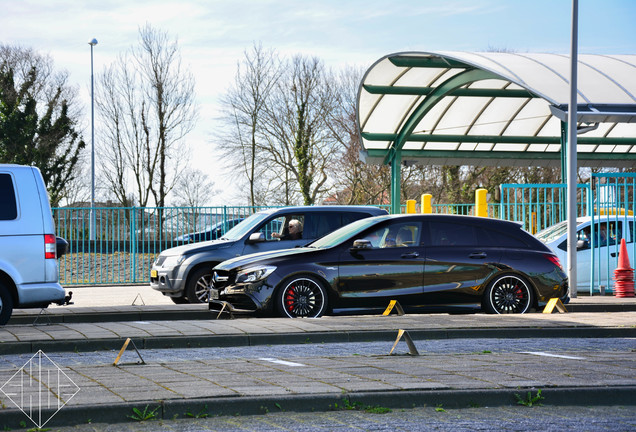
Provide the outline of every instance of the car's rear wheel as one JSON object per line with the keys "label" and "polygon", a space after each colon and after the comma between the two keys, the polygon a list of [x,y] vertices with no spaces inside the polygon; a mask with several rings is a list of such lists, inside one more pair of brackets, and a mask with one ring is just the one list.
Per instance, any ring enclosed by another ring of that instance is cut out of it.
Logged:
{"label": "car's rear wheel", "polygon": [[4,285],[0,283],[0,325],[5,325],[9,320],[12,314],[13,308],[13,299],[11,295]]}
{"label": "car's rear wheel", "polygon": [[533,303],[533,291],[528,282],[521,277],[516,275],[504,275],[496,278],[487,288],[484,297],[483,305],[487,313],[501,314],[518,313],[525,313],[529,311]]}
{"label": "car's rear wheel", "polygon": [[208,267],[204,267],[197,270],[188,278],[186,289],[186,296],[190,304],[191,303],[204,303],[208,301],[208,295],[212,280],[211,266]]}
{"label": "car's rear wheel", "polygon": [[281,289],[276,294],[276,303],[279,314],[284,317],[297,318],[316,318],[321,316],[326,312],[328,304],[328,299],[327,292],[323,284],[318,280],[311,276],[300,276],[295,277],[284,283]]}

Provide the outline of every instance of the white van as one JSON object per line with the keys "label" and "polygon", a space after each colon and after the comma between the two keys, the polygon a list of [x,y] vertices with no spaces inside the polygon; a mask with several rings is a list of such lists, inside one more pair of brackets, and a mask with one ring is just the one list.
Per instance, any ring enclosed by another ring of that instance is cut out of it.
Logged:
{"label": "white van", "polygon": [[[594,217],[594,225],[591,217],[577,217],[577,291],[588,291],[599,292],[602,285],[607,292],[612,292],[614,283],[614,272],[618,263],[618,255],[621,239],[625,238],[630,265],[634,267],[636,248],[634,241],[634,231],[635,221],[634,216],[614,215],[600,215]],[[567,262],[567,221],[563,221],[536,234],[536,237],[550,247],[565,267]]]}
{"label": "white van", "polygon": [[52,303],[65,304],[65,291],[59,283],[55,228],[47,192],[42,176],[38,168],[27,166],[0,164],[0,326],[8,322],[14,308],[36,308],[45,307]]}

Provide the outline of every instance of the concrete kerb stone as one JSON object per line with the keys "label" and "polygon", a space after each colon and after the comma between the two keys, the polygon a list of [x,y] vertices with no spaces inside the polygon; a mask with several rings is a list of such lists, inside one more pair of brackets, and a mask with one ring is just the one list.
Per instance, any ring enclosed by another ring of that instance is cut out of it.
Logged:
{"label": "concrete kerb stone", "polygon": [[[394,331],[382,330],[354,331],[310,332],[211,335],[138,337],[131,337],[139,349],[209,348],[218,347],[238,347],[266,345],[314,343],[379,342],[393,342],[398,334]],[[559,338],[563,337],[602,338],[623,338],[636,337],[636,327],[569,327],[565,328],[511,328],[489,329],[445,329],[435,330],[407,329],[413,339],[425,340],[469,338]],[[0,342],[0,355],[35,353],[39,350],[47,352],[88,352],[102,350],[119,350],[126,338],[113,338],[42,340],[23,342]]]}
{"label": "concrete kerb stone", "polygon": [[[384,407],[394,409],[407,409],[424,406],[438,406],[446,409],[475,407],[512,406],[517,404],[517,396],[524,398],[528,391],[536,395],[538,388],[518,388],[516,389],[484,389],[458,390],[351,392],[339,394],[314,394],[263,396],[256,397],[234,396],[210,398],[155,400],[116,403],[107,405],[67,406],[61,409],[46,425],[47,427],[62,426],[71,426],[89,423],[116,423],[133,422],[134,408],[140,411],[155,411],[154,420],[171,420],[201,415],[216,416],[253,415],[277,411],[305,412],[339,410],[345,406],[372,407]],[[561,406],[606,406],[615,405],[632,406],[636,405],[636,386],[612,386],[610,387],[559,387],[542,389],[542,405]],[[16,409],[0,410],[0,427],[14,428],[25,420],[24,414]]]}

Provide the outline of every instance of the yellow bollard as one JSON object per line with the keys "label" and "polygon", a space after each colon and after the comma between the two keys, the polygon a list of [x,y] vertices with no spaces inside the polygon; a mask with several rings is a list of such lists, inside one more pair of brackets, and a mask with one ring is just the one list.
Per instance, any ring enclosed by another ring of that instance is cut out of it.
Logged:
{"label": "yellow bollard", "polygon": [[480,188],[476,191],[475,196],[475,215],[481,217],[488,217],[487,193],[487,189]]}
{"label": "yellow bollard", "polygon": [[421,213],[424,214],[431,214],[432,212],[432,195],[430,194],[422,194],[421,199]]}
{"label": "yellow bollard", "polygon": [[406,203],[406,213],[409,214],[414,214],[416,211],[416,200],[407,200]]}

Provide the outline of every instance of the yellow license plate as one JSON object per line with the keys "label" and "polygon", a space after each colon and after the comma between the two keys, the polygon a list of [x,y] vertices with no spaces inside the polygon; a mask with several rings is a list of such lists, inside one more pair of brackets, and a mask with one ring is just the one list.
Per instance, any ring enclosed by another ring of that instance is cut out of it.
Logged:
{"label": "yellow license plate", "polygon": [[158,274],[157,270],[151,270],[151,278],[157,278]]}

